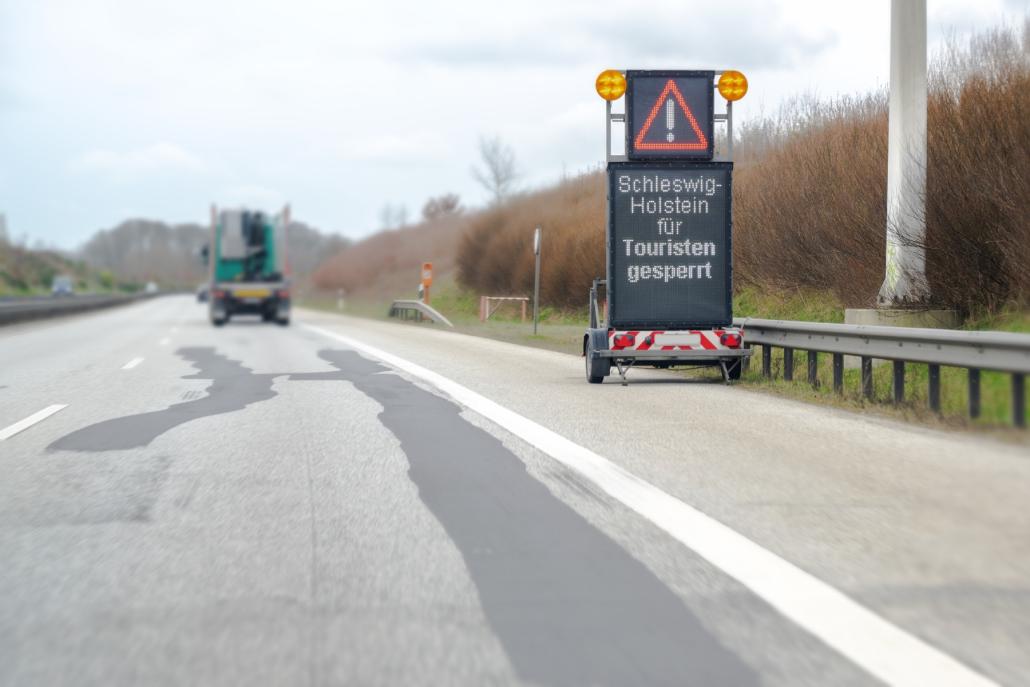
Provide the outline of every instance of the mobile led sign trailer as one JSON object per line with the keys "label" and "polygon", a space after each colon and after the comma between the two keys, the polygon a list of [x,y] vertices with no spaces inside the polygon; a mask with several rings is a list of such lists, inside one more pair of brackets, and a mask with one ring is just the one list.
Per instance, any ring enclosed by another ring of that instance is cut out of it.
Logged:
{"label": "mobile led sign trailer", "polygon": [[[742,367],[752,352],[744,344],[744,331],[732,323],[732,160],[714,158],[715,122],[727,124],[727,152],[732,152],[732,104],[747,92],[747,79],[736,71],[637,71],[605,70],[596,79],[597,92],[606,102],[607,212],[607,278],[594,280],[589,297],[590,325],[582,340],[587,381],[600,384],[616,367],[624,385],[631,366],[718,366],[726,382],[740,378]],[[625,152],[621,155],[612,153],[612,123],[625,122]],[[714,92],[717,88],[727,103],[724,114],[715,113]],[[613,112],[612,103],[626,94],[625,113]],[[603,285],[607,295],[607,308],[602,309],[599,293]]]}

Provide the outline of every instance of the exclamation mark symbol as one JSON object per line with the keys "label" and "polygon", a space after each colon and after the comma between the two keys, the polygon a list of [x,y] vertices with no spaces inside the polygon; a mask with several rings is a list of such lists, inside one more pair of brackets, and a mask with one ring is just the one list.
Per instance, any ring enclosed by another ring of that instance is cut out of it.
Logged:
{"label": "exclamation mark symbol", "polygon": [[671,97],[666,102],[666,124],[668,131],[665,139],[671,144],[675,139],[673,132],[675,125],[674,103]]}

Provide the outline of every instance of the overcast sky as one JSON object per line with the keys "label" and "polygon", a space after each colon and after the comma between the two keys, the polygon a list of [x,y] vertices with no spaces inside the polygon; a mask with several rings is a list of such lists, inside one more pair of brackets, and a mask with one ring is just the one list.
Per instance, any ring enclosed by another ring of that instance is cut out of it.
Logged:
{"label": "overcast sky", "polygon": [[[481,135],[499,135],[515,149],[527,188],[538,186],[603,162],[603,103],[593,90],[594,78],[604,68],[737,68],[748,75],[751,89],[735,113],[742,119],[771,111],[787,96],[807,91],[826,96],[874,89],[888,80],[889,0],[850,2],[783,0],[721,2],[680,0],[494,3],[472,0],[346,2],[342,0],[23,0],[0,0],[0,213],[6,213],[9,233],[72,249],[96,231],[130,217],[205,222],[210,202],[275,210],[288,200],[297,219],[357,238],[375,230],[382,205],[403,203],[414,218],[427,196],[457,192],[467,206],[481,205],[487,198],[468,173]],[[928,0],[931,52],[949,32],[959,35],[1021,19],[1028,10],[1028,0]]]}

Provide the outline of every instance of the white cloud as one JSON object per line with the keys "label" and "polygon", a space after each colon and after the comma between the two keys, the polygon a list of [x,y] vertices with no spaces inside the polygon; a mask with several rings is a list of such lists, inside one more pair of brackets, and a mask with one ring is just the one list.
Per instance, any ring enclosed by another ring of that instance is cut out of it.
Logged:
{"label": "white cloud", "polygon": [[287,202],[284,194],[276,190],[255,184],[241,184],[221,189],[217,195],[218,203],[221,207],[232,208],[239,207],[276,213]]}
{"label": "white cloud", "polygon": [[[51,0],[0,4],[0,210],[43,238],[73,246],[95,228],[118,223],[128,202],[150,216],[204,221],[207,203],[242,203],[271,210],[290,199],[296,216],[321,227],[340,227],[357,236],[376,227],[379,208],[387,201],[418,208],[428,196],[455,191],[470,205],[485,198],[467,171],[477,158],[476,141],[483,135],[500,135],[513,147],[531,185],[601,163],[604,147],[603,104],[592,89],[596,74],[603,68],[739,68],[749,76],[752,91],[734,110],[739,125],[795,95],[864,92],[887,84],[890,2],[846,3],[817,0],[746,0],[718,5],[693,0],[653,0],[645,5],[614,0],[524,0],[499,10],[496,3],[462,0],[350,2],[335,0],[176,0]],[[1028,0],[928,0],[931,44],[948,30],[963,36],[1025,10]]]}
{"label": "white cloud", "polygon": [[396,134],[384,132],[366,137],[355,137],[346,139],[334,149],[343,160],[358,161],[400,162],[415,157],[442,155],[446,152],[446,147],[437,135],[424,131],[415,133]]}
{"label": "white cloud", "polygon": [[205,163],[197,156],[174,144],[162,142],[145,147],[122,152],[105,149],[93,149],[73,158],[69,163],[69,170],[81,173],[99,173],[122,177],[130,177],[165,172],[183,172],[194,173],[204,171],[206,167]]}

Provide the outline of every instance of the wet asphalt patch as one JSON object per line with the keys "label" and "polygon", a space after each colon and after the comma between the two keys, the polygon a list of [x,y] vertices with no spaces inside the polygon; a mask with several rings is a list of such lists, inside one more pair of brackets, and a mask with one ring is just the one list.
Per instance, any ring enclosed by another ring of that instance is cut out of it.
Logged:
{"label": "wet asphalt patch", "polygon": [[337,368],[359,390],[383,406],[379,421],[398,438],[409,462],[409,474],[424,504],[436,517],[464,557],[488,621],[521,678],[539,685],[758,685],[757,674],[713,637],[675,594],[645,566],[558,498],[528,473],[524,463],[493,436],[464,420],[459,406],[416,385],[352,351],[323,351],[319,355]]}
{"label": "wet asphalt patch", "polygon": [[93,452],[124,450],[146,446],[159,436],[180,425],[195,419],[236,411],[254,403],[270,399],[276,395],[272,387],[275,374],[256,374],[237,361],[232,360],[208,347],[194,347],[177,350],[178,355],[195,366],[198,371],[182,378],[213,380],[204,397],[171,405],[166,409],[116,418],[91,425],[61,437],[47,447],[50,452],[59,450]]}
{"label": "wet asphalt patch", "polygon": [[[106,420],[65,435],[48,446],[48,451],[117,451],[147,446],[160,435],[191,420],[231,412],[274,397],[273,380],[286,374],[291,381],[347,381],[384,407],[378,419],[397,438],[409,462],[409,474],[423,503],[440,523],[463,556],[488,621],[521,679],[543,686],[728,685],[743,687],[760,683],[754,671],[713,637],[679,598],[644,565],[554,495],[527,471],[524,463],[492,435],[461,418],[461,408],[352,351],[324,350],[318,355],[337,370],[329,372],[258,374],[210,348],[184,348],[176,352],[199,370],[184,378],[213,380],[204,397],[175,404],[163,410]],[[120,517],[145,518],[154,490],[150,488],[143,504],[133,502]]]}

